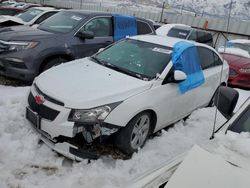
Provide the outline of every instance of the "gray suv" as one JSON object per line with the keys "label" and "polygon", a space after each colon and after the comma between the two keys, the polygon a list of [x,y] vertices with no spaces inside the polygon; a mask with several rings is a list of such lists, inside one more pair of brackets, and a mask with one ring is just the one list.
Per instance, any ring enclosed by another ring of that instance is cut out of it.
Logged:
{"label": "gray suv", "polygon": [[7,27],[9,28],[0,29],[0,75],[2,75],[30,82],[38,75],[51,67],[71,60],[89,56],[95,53],[101,48],[105,47],[118,40],[128,35],[147,34],[156,34],[153,25],[150,21],[133,17],[117,15],[117,14],[94,12],[79,10],[65,10],[54,15],[46,20],[37,28],[23,26]]}

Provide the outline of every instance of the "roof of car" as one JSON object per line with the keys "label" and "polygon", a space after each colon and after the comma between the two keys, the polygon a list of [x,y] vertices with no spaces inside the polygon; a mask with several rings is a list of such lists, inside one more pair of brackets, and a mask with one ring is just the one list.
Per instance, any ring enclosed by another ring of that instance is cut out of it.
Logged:
{"label": "roof of car", "polygon": [[55,8],[51,7],[33,7],[29,9],[37,9],[45,11],[56,10]]}
{"label": "roof of car", "polygon": [[0,5],[0,9],[9,10],[18,10],[22,11],[22,9],[15,7],[1,6]]}
{"label": "roof of car", "polygon": [[[79,14],[83,14],[89,16],[101,16],[105,15],[109,16],[113,14],[111,13],[99,11],[88,10],[76,9],[69,9],[64,11],[70,12],[74,12]],[[143,20],[149,22],[153,24],[152,21],[141,18],[136,17],[136,19],[141,20]],[[123,15],[121,14],[116,14],[119,15]]]}
{"label": "roof of car", "polygon": [[70,10],[66,10],[64,11],[70,12],[74,12],[79,14],[90,15],[111,15],[111,13],[104,12],[98,11],[89,10],[75,9],[68,9]]}
{"label": "roof of car", "polygon": [[250,44],[250,40],[244,39],[234,39],[236,40],[231,40],[228,42],[235,43],[240,43],[244,44],[245,43]]}
{"label": "roof of car", "polygon": [[214,52],[215,50],[213,48],[205,44],[194,42],[195,41],[186,40],[178,38],[164,36],[156,35],[137,35],[129,38],[142,41],[156,44],[173,48],[176,43],[183,41],[185,41],[189,43],[193,44],[197,46],[202,46],[213,50]]}

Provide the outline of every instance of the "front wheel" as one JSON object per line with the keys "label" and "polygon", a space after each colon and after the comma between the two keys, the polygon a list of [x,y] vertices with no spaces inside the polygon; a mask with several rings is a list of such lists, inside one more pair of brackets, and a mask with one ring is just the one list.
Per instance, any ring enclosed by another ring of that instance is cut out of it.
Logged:
{"label": "front wheel", "polygon": [[42,73],[43,72],[49,69],[62,63],[66,62],[66,60],[62,58],[58,57],[59,58],[54,58],[48,61],[42,69]]}
{"label": "front wheel", "polygon": [[126,127],[120,129],[115,138],[115,145],[123,152],[129,154],[131,154],[136,151],[145,144],[146,141],[149,134],[151,122],[151,114],[148,112],[143,112],[137,115],[132,119],[130,121],[126,126]]}

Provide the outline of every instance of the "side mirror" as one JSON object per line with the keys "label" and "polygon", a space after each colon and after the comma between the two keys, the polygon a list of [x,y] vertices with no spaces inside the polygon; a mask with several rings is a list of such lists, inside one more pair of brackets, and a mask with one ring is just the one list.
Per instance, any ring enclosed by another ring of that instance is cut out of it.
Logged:
{"label": "side mirror", "polygon": [[164,79],[162,83],[162,85],[169,83],[178,83],[187,79],[187,75],[182,71],[178,70],[173,71],[171,70],[169,75],[167,75]]}
{"label": "side mirror", "polygon": [[235,89],[224,86],[220,86],[217,91],[215,95],[215,105],[220,112],[225,118],[230,119],[233,114],[233,110],[234,110],[237,103],[239,97],[239,93]]}
{"label": "side mirror", "polygon": [[76,35],[77,37],[83,40],[86,39],[93,39],[94,37],[94,33],[90,31],[81,31],[83,32],[79,31]]}
{"label": "side mirror", "polygon": [[184,74],[184,72],[179,70],[175,70],[174,73],[173,78],[173,82],[178,83],[187,79],[187,76],[185,72]]}

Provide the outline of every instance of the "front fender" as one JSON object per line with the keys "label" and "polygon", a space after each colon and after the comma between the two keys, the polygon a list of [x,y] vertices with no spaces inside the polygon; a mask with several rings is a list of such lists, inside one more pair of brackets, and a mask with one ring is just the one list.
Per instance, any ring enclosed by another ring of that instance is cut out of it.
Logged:
{"label": "front fender", "polygon": [[155,108],[154,110],[153,102],[150,102],[150,99],[146,93],[147,93],[147,91],[132,97],[124,101],[119,105],[109,114],[105,120],[106,123],[108,123],[116,125],[121,127],[125,127],[131,119],[141,112],[148,110],[152,110],[153,111],[157,114]]}

